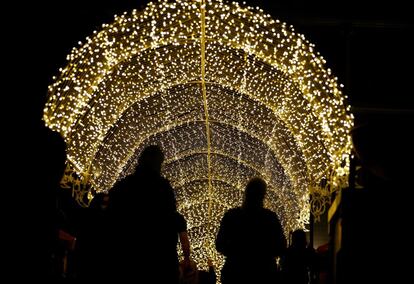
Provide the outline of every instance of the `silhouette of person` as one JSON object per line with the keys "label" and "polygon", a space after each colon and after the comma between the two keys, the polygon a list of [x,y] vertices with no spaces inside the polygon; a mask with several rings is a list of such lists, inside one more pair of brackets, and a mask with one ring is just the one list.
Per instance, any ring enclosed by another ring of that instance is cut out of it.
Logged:
{"label": "silhouette of person", "polygon": [[216,274],[214,265],[211,259],[210,258],[206,261],[208,261],[208,271],[200,270],[198,272],[198,284],[216,284]]}
{"label": "silhouette of person", "polygon": [[180,263],[180,284],[215,284],[216,282],[216,275],[214,266],[212,261],[209,257],[208,262],[208,269],[207,271],[203,270],[197,268],[197,264],[193,261],[190,262],[190,265],[185,267],[183,262]]}
{"label": "silhouette of person", "polygon": [[[6,242],[11,254],[4,259],[8,259],[5,271],[11,275],[16,282],[24,282],[29,275],[31,280],[39,279],[54,282],[60,278],[60,260],[58,254],[59,241],[58,212],[56,199],[60,188],[60,181],[64,172],[66,156],[66,143],[61,135],[45,126],[38,117],[28,122],[29,129],[19,129],[18,133],[24,133],[25,137],[14,137],[22,138],[10,140],[18,147],[17,156],[12,155],[11,164],[7,163],[10,174],[4,174],[7,180],[13,181],[17,196],[13,196],[13,200],[19,200],[12,205],[16,212],[10,211],[4,220],[9,222],[11,228],[4,231],[13,232],[9,240],[13,246]],[[24,214],[19,211],[23,210]]]}
{"label": "silhouette of person", "polygon": [[106,276],[102,268],[105,267],[108,261],[108,255],[106,243],[106,238],[108,235],[108,214],[107,210],[109,199],[108,194],[102,193],[97,193],[93,199],[89,207],[84,209],[83,220],[80,222],[81,226],[78,239],[78,264],[77,279],[84,281],[88,281],[97,282],[106,280]]}
{"label": "silhouette of person", "polygon": [[[60,181],[64,172],[66,156],[66,144],[62,136],[57,132],[51,130],[43,125],[39,126],[39,130],[36,137],[33,142],[36,146],[36,150],[33,153],[33,161],[36,161],[36,166],[31,168],[30,173],[34,181],[36,179],[37,197],[30,196],[27,200],[31,200],[37,206],[43,210],[32,210],[31,214],[25,215],[33,222],[27,221],[28,227],[34,227],[31,231],[36,232],[35,237],[36,241],[33,240],[39,252],[26,253],[25,259],[28,256],[34,258],[29,261],[31,268],[35,270],[32,275],[36,278],[43,279],[48,278],[54,281],[60,277],[60,261],[58,253],[59,243],[59,212],[57,205],[57,200],[60,188]],[[46,253],[47,261],[47,266],[42,261],[44,253]],[[35,198],[42,204],[34,202]],[[35,277],[36,273],[40,273]],[[41,246],[38,244],[45,244]]]}
{"label": "silhouette of person", "polygon": [[329,247],[329,243],[328,243],[321,245],[317,248],[315,252],[315,256],[316,262],[314,266],[316,283],[321,284],[325,284],[329,283],[328,278],[329,280],[329,260],[330,254]]}
{"label": "silhouette of person", "polygon": [[311,278],[310,276],[312,275],[315,258],[315,253],[313,249],[307,246],[306,234],[303,230],[299,229],[292,232],[292,243],[287,249],[285,253],[282,257],[282,271],[284,280],[286,284],[308,284]]}
{"label": "silhouette of person", "polygon": [[164,159],[164,155],[160,147],[156,145],[152,145],[145,148],[140,155],[135,173],[118,182],[111,192],[109,208],[112,220],[112,244],[111,242],[113,276],[117,283],[128,282],[143,279],[151,279],[151,283],[178,283],[179,271],[179,263],[177,251],[178,235],[184,255],[184,265],[188,266],[190,262],[190,246],[186,229],[186,220],[177,210],[174,192],[168,180],[161,176],[161,166]]}
{"label": "silhouette of person", "polygon": [[186,265],[185,266],[183,262],[180,262],[179,269],[179,284],[198,284],[198,272],[197,265],[195,261],[190,261],[190,265]]}
{"label": "silhouette of person", "polygon": [[286,248],[286,242],[279,219],[275,213],[267,209],[263,208],[263,202],[265,197],[267,185],[263,179],[259,178],[253,178],[248,183],[245,192],[244,200],[242,206],[231,209],[226,212],[221,222],[216,241],[216,249],[226,257],[225,263],[221,272],[221,280],[223,284],[231,284],[235,283],[239,284],[250,283],[264,284],[277,282],[277,268],[275,258],[281,255],[282,251]]}

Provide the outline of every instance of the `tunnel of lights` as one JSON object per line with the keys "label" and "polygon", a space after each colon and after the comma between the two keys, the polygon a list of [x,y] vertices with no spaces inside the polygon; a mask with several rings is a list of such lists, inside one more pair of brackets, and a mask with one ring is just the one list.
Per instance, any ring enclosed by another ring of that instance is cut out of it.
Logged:
{"label": "tunnel of lights", "polygon": [[176,193],[178,209],[187,219],[194,258],[203,265],[208,255],[219,263],[221,258],[214,250],[214,240],[220,219],[227,209],[241,204],[244,187],[252,176],[262,176],[269,185],[265,206],[277,213],[286,232],[306,225],[311,211],[317,215],[322,212],[333,190],[346,186],[351,145],[349,132],[354,121],[337,82],[312,44],[286,24],[272,18],[259,9],[218,1],[180,1],[150,3],[145,9],[116,16],[113,23],[103,25],[101,31],[96,31],[67,56],[68,63],[49,87],[43,118],[48,127],[60,133],[66,141],[68,168],[63,179],[70,183],[80,204],[86,205],[95,192],[108,192],[117,180],[133,172],[139,152],[148,144],[160,144],[165,152],[166,158],[162,173],[171,181]]}

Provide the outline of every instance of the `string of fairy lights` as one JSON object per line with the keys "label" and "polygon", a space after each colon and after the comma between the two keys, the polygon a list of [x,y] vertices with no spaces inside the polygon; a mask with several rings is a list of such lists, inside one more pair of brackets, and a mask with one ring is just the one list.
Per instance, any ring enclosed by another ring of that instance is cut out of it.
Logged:
{"label": "string of fairy lights", "polygon": [[[88,176],[87,198],[97,192],[110,190],[116,180],[132,173],[135,169],[137,156],[146,145],[159,144],[164,148],[166,159],[162,172],[171,182],[176,191],[178,206],[187,219],[194,258],[202,268],[206,265],[206,257],[211,257],[219,266],[223,259],[214,249],[214,239],[222,216],[227,209],[241,204],[244,187],[252,176],[262,176],[270,187],[265,204],[279,215],[285,232],[306,226],[311,209],[308,195],[315,194],[322,205],[333,190],[344,187],[347,179],[351,144],[350,135],[353,119],[336,78],[324,66],[325,60],[315,51],[315,47],[291,27],[265,14],[262,10],[217,0],[205,1],[178,0],[149,3],[145,9],[116,16],[113,23],[103,25],[69,54],[67,64],[49,87],[49,97],[44,109],[43,119],[48,127],[62,134],[67,144],[67,157],[70,168],[82,179]],[[327,181],[328,186],[321,186],[321,181]]]}

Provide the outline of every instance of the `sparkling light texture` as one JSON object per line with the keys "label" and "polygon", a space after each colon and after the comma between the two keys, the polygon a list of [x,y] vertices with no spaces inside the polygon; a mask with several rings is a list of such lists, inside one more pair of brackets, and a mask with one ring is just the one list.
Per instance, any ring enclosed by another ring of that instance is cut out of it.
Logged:
{"label": "sparkling light texture", "polygon": [[133,11],[116,17],[112,24],[106,24],[67,56],[68,62],[49,88],[49,98],[44,110],[44,120],[47,126],[61,133],[67,144],[67,159],[80,176],[87,174],[94,191],[109,191],[116,180],[134,171],[137,156],[147,144],[160,144],[167,154],[162,173],[171,181],[176,193],[179,209],[187,218],[193,256],[202,268],[206,266],[206,256],[212,257],[217,264],[222,263],[222,257],[214,250],[214,241],[220,220],[227,209],[241,204],[245,185],[252,176],[262,176],[270,186],[265,206],[279,214],[285,232],[298,228],[303,228],[309,218],[311,193],[315,196],[312,209],[316,213],[320,212],[331,192],[346,184],[348,173],[348,158],[351,148],[350,130],[354,122],[337,82],[312,44],[286,24],[273,19],[258,8],[243,7],[236,3],[224,3],[220,1],[181,1],[151,3],[142,11]]}

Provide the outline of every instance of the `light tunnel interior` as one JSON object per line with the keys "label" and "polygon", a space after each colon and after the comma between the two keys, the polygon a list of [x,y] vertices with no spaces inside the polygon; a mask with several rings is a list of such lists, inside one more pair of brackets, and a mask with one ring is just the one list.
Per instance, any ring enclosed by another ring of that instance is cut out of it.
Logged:
{"label": "light tunnel interior", "polygon": [[[207,255],[219,263],[223,260],[214,250],[214,238],[221,218],[227,209],[241,204],[244,187],[252,176],[262,176],[268,184],[269,190],[265,205],[279,215],[285,232],[305,226],[310,214],[309,199],[313,192],[325,197],[341,185],[347,174],[347,156],[351,150],[350,130],[352,126],[352,116],[334,76],[324,66],[324,59],[314,50],[314,46],[292,28],[253,8],[243,7],[236,3],[225,4],[220,1],[206,1],[205,5],[184,1],[172,3],[162,2],[148,5],[143,11],[134,11],[115,17],[113,24],[104,24],[101,31],[95,33],[69,55],[67,65],[49,88],[49,98],[44,110],[44,119],[47,126],[61,133],[66,140],[68,161],[79,176],[88,175],[95,191],[109,191],[116,180],[134,172],[138,154],[146,145],[159,144],[165,151],[166,160],[162,172],[171,182],[176,192],[178,207],[188,221],[190,236],[197,262],[204,266]],[[322,178],[330,183],[330,188],[317,188]]]}

